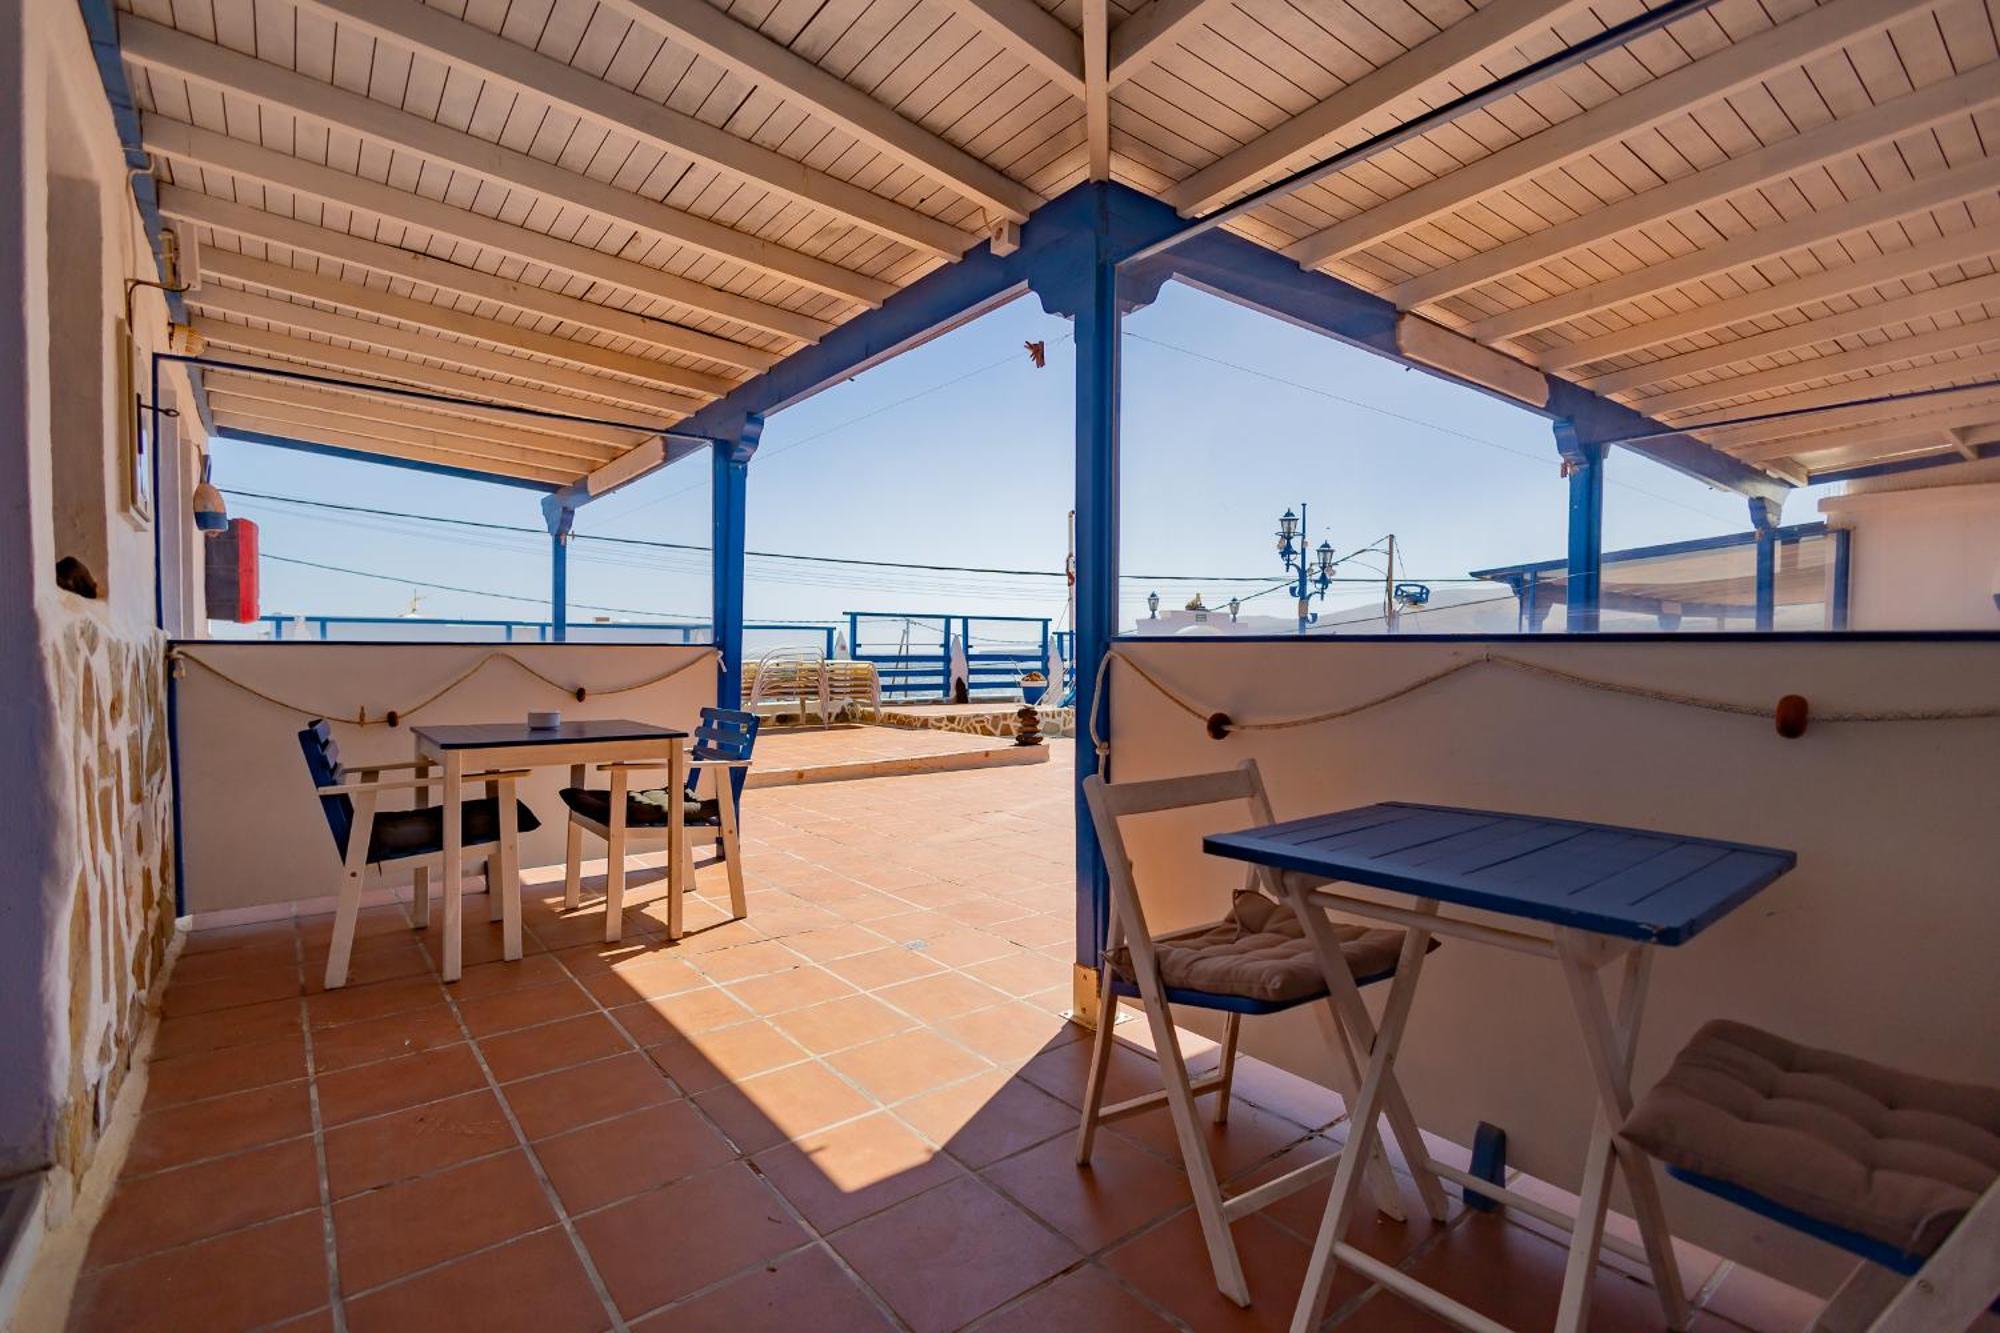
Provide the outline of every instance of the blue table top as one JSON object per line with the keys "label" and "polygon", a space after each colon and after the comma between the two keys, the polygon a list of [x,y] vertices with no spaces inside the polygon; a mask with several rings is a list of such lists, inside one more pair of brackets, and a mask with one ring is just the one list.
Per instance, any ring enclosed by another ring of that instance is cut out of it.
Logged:
{"label": "blue table top", "polygon": [[1792,851],[1615,826],[1442,806],[1389,802],[1205,838],[1204,849],[1211,854],[1597,933],[1667,945],[1682,944],[1793,868],[1797,858]]}

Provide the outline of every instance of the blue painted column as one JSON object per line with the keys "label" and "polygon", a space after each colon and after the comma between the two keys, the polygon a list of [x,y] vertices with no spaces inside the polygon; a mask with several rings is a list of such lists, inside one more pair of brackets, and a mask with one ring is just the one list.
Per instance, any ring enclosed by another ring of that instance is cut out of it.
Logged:
{"label": "blue painted column", "polygon": [[[1100,191],[1091,229],[1068,240],[1033,272],[1030,282],[1047,312],[1071,317],[1077,358],[1074,391],[1076,546],[1077,570],[1074,644],[1078,730],[1075,776],[1076,860],[1077,878],[1076,961],[1081,968],[1096,968],[1104,945],[1109,893],[1105,865],[1082,793],[1082,782],[1101,768],[1088,737],[1088,721],[1096,708],[1103,733],[1110,735],[1110,699],[1096,700],[1099,671],[1118,628],[1119,484],[1119,317],[1117,273],[1107,195]],[[1079,978],[1079,1005],[1086,1003]]]}
{"label": "blue painted column", "polygon": [[1568,531],[1566,573],[1567,631],[1584,633],[1595,632],[1599,626],[1603,538],[1604,470],[1607,445],[1579,440],[1571,423],[1560,420],[1554,423],[1557,444],[1568,480]]}
{"label": "blue painted column", "polygon": [[551,532],[551,635],[555,642],[567,641],[567,556],[576,510],[562,505],[551,506],[546,514]]}
{"label": "blue painted column", "polygon": [[734,439],[718,439],[712,443],[712,613],[714,641],[720,653],[716,697],[719,708],[741,708],[744,626],[747,470],[761,436],[763,417],[747,416]]}
{"label": "blue painted column", "polygon": [[1760,632],[1771,632],[1775,621],[1776,529],[1780,521],[1783,499],[1782,495],[1774,497],[1754,496],[1749,498],[1748,503],[1753,530],[1756,534],[1755,551],[1755,627]]}
{"label": "blue painted column", "polygon": [[1830,535],[1833,542],[1832,586],[1830,594],[1829,627],[1834,630],[1843,631],[1849,629],[1852,529],[1834,529]]}

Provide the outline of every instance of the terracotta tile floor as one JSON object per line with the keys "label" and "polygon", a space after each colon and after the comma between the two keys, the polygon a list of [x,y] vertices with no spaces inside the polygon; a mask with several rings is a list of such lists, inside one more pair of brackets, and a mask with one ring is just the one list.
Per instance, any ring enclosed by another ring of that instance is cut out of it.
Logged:
{"label": "terracotta tile floor", "polygon": [[[1070,754],[1063,744],[1049,765],[757,792],[745,811],[751,917],[727,923],[719,870],[703,870],[686,940],[671,948],[642,881],[620,946],[600,945],[601,909],[563,916],[547,870],[530,875],[526,959],[499,963],[498,929],[471,898],[464,981],[436,981],[437,930],[412,933],[394,908],[366,913],[351,986],[328,995],[318,988],[330,922],[322,918],[202,932],[189,938],[169,990],[130,1162],[93,1240],[72,1315],[75,1330],[535,1330],[861,1329],[1124,1330],[1276,1328],[1288,1321],[1320,1200],[1303,1194],[1236,1227],[1257,1305],[1240,1312],[1215,1293],[1165,1117],[1140,1117],[1104,1132],[1093,1171],[1079,1174],[1069,1156],[1086,1046],[1065,1020],[1071,931]],[[1448,1224],[1364,1222],[1356,1240],[1497,1318],[1546,1321],[1562,1276],[1563,1252],[1537,1227],[1457,1209]],[[1213,1141],[1240,1186],[1334,1149],[1345,1128],[1334,1096],[1250,1059],[1238,1074],[1239,1107]],[[1691,1249],[1685,1266],[1707,1333],[1799,1327],[1815,1303]],[[1402,1302],[1343,1275],[1329,1320],[1345,1330],[1440,1328]],[[1605,1266],[1595,1300],[1600,1329],[1658,1328],[1652,1294],[1628,1267]],[[1143,1040],[1120,1040],[1112,1096],[1154,1086]]]}

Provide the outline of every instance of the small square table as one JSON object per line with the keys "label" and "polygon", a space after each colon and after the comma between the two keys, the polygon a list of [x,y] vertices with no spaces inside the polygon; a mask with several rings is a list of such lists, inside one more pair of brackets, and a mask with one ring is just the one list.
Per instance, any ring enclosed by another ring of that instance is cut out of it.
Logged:
{"label": "small square table", "polygon": [[[1269,877],[1306,927],[1351,1037],[1373,1054],[1349,1121],[1357,1127],[1338,1168],[1292,1325],[1295,1333],[1317,1328],[1338,1262],[1467,1329],[1499,1330],[1495,1322],[1348,1244],[1343,1240],[1384,1106],[1397,1084],[1390,1076],[1433,934],[1550,958],[1563,973],[1596,1087],[1598,1104],[1576,1217],[1435,1159],[1417,1164],[1478,1194],[1571,1230],[1572,1242],[1556,1327],[1570,1333],[1586,1325],[1592,1272],[1605,1246],[1647,1262],[1671,1328],[1683,1328],[1689,1316],[1651,1163],[1614,1137],[1632,1106],[1630,1074],[1655,946],[1679,946],[1795,867],[1791,851],[1607,825],[1442,806],[1389,802],[1205,838],[1205,851],[1278,871]],[[1404,945],[1379,1026],[1373,1030],[1326,915],[1328,910],[1405,927]],[[1643,1244],[1635,1248],[1604,1232],[1614,1164],[1627,1182]],[[1439,914],[1443,903],[1554,927],[1548,936]],[[1332,880],[1414,896],[1411,908],[1376,902],[1326,888]],[[1623,976],[1616,1013],[1607,1006],[1599,971],[1622,960]]]}
{"label": "small square table", "polygon": [[[646,723],[619,719],[567,721],[554,728],[532,728],[523,722],[413,726],[419,777],[426,777],[433,763],[441,769],[444,840],[441,871],[444,910],[443,975],[445,981],[458,981],[462,972],[462,826],[460,814],[466,758],[472,755],[483,769],[528,768],[568,764],[572,786],[585,786],[587,768],[592,762],[661,761],[667,766],[669,790],[679,790],[686,780],[685,731]],[[498,908],[503,922],[503,958],[517,960],[522,951],[518,893],[502,891]],[[676,875],[683,822],[681,802],[669,802],[669,876]],[[415,892],[420,905],[427,900],[426,872],[418,869]],[[617,859],[609,873],[622,878],[622,859]],[[518,866],[508,865],[502,874],[518,875]],[[427,787],[418,791],[419,801],[428,801]]]}

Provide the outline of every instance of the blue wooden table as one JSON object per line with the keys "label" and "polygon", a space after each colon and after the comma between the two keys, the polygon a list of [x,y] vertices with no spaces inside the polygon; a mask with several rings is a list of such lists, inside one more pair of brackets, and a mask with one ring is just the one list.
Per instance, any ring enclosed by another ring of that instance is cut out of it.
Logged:
{"label": "blue wooden table", "polygon": [[[1572,1244],[1556,1329],[1572,1333],[1587,1325],[1592,1273],[1606,1246],[1648,1263],[1669,1327],[1684,1328],[1689,1317],[1651,1162],[1614,1138],[1631,1107],[1630,1072],[1655,946],[1681,946],[1794,867],[1791,851],[1685,835],[1508,813],[1389,801],[1205,838],[1208,853],[1260,865],[1306,925],[1351,1041],[1372,1052],[1370,1066],[1348,1120],[1355,1128],[1336,1175],[1292,1326],[1299,1333],[1317,1328],[1339,1263],[1474,1333],[1501,1333],[1501,1325],[1344,1241],[1383,1104],[1396,1085],[1390,1074],[1434,935],[1553,959],[1564,976],[1595,1084],[1598,1104],[1576,1216],[1433,1158],[1416,1164],[1470,1191],[1571,1230]],[[1327,912],[1404,926],[1405,942],[1378,1030],[1370,1026]],[[1626,1180],[1642,1240],[1637,1247],[1605,1234],[1605,1218],[1615,1169]],[[1616,963],[1623,975],[1616,1006],[1608,1004],[1599,973]],[[1409,906],[1341,891],[1344,883],[1412,897]],[[1446,915],[1443,906],[1477,909],[1486,919]]]}

